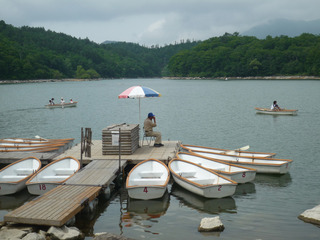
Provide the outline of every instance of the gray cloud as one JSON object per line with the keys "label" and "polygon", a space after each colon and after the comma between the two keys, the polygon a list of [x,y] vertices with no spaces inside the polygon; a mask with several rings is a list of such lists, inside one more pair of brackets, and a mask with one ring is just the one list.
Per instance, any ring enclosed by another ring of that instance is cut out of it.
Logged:
{"label": "gray cloud", "polygon": [[306,21],[319,19],[318,11],[320,4],[319,0],[266,0],[167,0],[0,0],[0,18],[10,24],[17,26],[23,26],[44,27],[53,31],[65,33],[80,38],[87,38],[98,43],[108,40],[134,42],[147,45],[160,44],[160,45],[172,43],[181,39],[187,39],[203,40],[215,36],[219,36],[227,32],[244,32],[258,24],[262,24],[274,19],[304,20]]}

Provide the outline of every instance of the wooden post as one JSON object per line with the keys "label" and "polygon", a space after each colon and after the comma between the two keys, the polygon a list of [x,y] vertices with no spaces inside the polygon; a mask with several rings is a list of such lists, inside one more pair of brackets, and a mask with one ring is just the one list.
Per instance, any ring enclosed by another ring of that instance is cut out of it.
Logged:
{"label": "wooden post", "polygon": [[120,175],[122,171],[121,170],[121,128],[119,128],[119,169]]}
{"label": "wooden post", "polygon": [[83,149],[83,128],[81,128],[81,145],[80,152],[81,150],[80,159],[80,167],[81,169],[83,165],[82,161]]}

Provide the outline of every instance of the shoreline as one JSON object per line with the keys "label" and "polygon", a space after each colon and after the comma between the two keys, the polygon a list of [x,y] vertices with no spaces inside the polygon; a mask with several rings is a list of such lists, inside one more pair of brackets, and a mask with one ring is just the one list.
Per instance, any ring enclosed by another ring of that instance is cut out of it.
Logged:
{"label": "shoreline", "polygon": [[[200,77],[158,77],[161,79],[182,80],[320,80],[320,76],[257,76],[255,77],[218,77],[214,78]],[[107,80],[108,78],[87,79],[67,78],[65,79],[41,79],[19,80],[0,80],[0,84],[9,84],[30,83],[55,82],[65,82],[69,81],[73,82],[88,81]],[[114,80],[116,78],[109,78]],[[118,78],[121,79],[123,78]]]}

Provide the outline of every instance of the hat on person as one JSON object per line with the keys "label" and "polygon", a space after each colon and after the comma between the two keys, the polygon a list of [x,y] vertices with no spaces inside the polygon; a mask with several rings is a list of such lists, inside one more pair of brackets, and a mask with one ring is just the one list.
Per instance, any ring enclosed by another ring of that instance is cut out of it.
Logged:
{"label": "hat on person", "polygon": [[155,116],[151,111],[148,115],[148,119],[150,117],[154,117]]}

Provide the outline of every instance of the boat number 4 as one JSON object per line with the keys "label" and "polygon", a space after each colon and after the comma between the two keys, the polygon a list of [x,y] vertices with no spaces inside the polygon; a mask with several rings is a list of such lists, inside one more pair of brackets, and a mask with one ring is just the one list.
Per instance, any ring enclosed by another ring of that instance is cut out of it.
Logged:
{"label": "boat number 4", "polygon": [[39,184],[39,189],[42,190],[46,190],[46,185],[44,184]]}
{"label": "boat number 4", "polygon": [[148,190],[146,186],[143,191],[143,192],[148,193]]}

